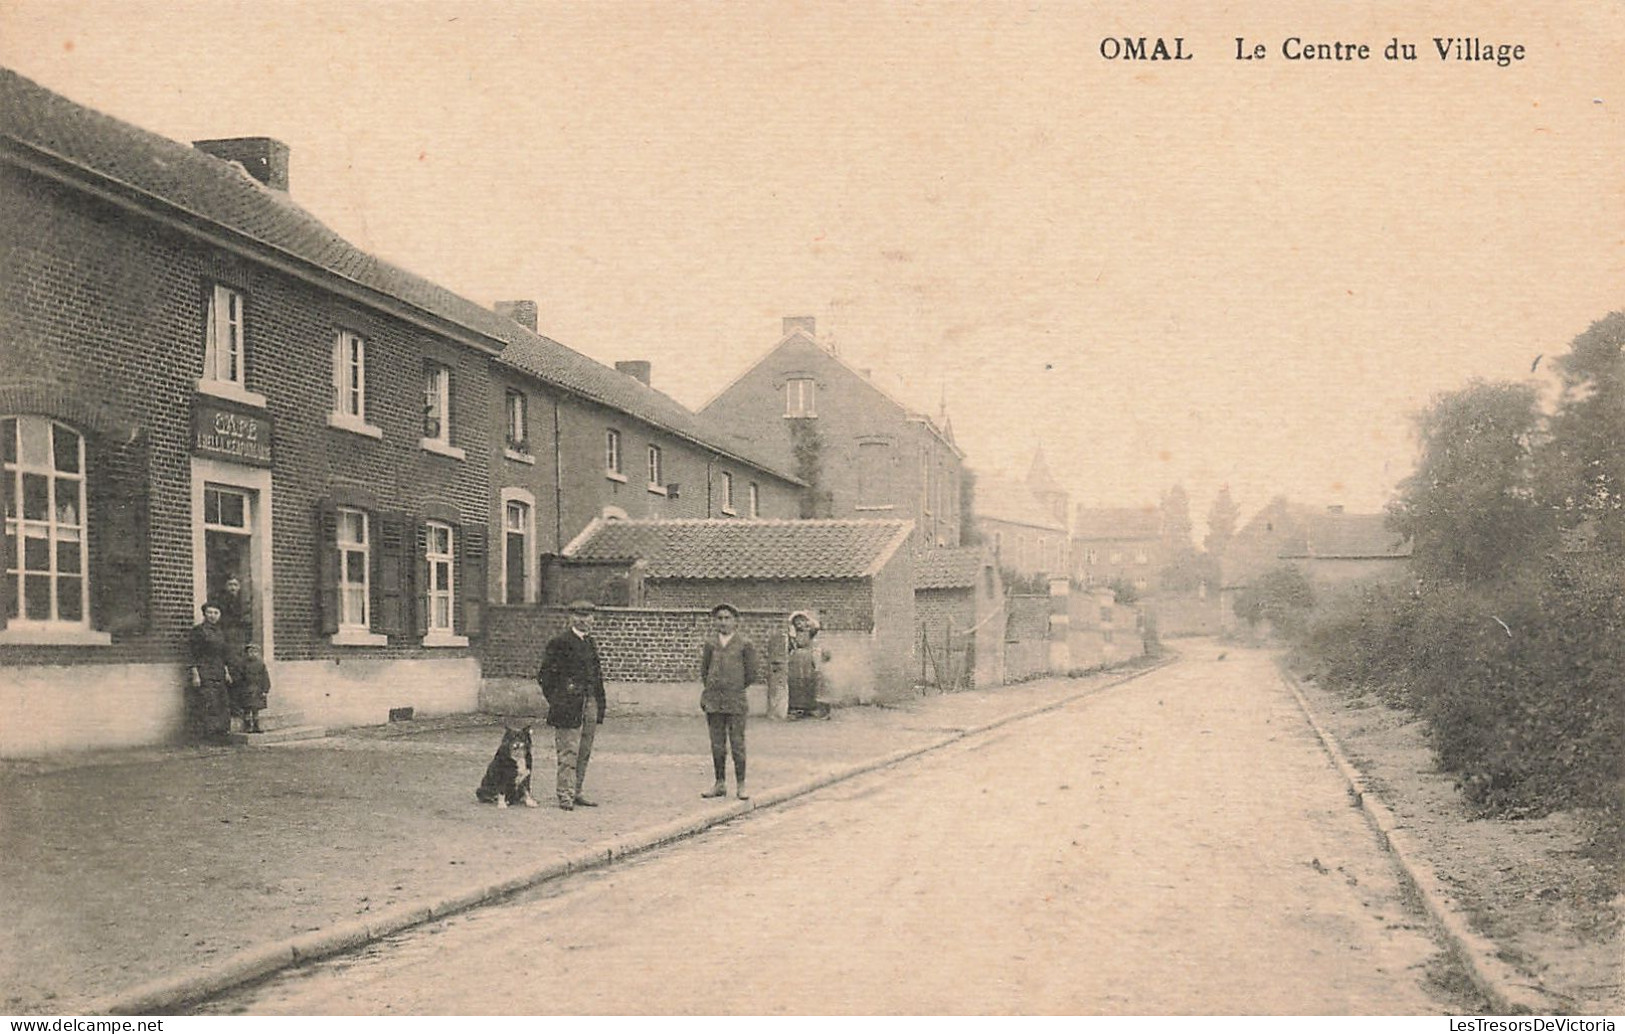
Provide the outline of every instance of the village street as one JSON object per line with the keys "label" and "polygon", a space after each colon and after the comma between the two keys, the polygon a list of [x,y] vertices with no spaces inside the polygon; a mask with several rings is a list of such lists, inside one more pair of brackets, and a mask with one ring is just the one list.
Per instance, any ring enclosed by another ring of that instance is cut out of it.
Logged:
{"label": "village street", "polygon": [[1460,985],[1420,916],[1405,904],[1393,868],[1264,655],[1244,650],[1221,660],[1214,649],[1064,707],[748,817],[625,863],[551,883],[502,904],[453,917],[205,1004],[204,1012],[267,1014],[763,1013],[1432,1014],[1475,1006],[1443,989]]}

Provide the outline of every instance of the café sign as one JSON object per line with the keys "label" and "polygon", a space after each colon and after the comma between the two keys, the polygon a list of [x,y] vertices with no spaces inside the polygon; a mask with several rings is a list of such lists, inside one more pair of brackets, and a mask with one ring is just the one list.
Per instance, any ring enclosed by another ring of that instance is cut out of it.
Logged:
{"label": "caf\u00e9 sign", "polygon": [[194,402],[192,453],[254,466],[271,467],[273,459],[271,421],[266,415],[248,413],[200,399]]}

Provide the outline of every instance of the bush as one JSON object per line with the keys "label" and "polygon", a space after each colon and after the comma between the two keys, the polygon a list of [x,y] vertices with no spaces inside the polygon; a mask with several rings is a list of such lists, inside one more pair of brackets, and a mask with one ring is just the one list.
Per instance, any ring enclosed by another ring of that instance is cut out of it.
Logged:
{"label": "bush", "polygon": [[1625,797],[1625,633],[1625,562],[1593,553],[1549,560],[1541,569],[1493,586],[1439,586],[1420,593],[1396,586],[1373,587],[1331,603],[1311,621],[1297,645],[1299,655],[1329,687],[1377,693],[1424,718],[1441,767],[1458,775],[1465,794],[1489,814],[1536,815],[1574,805],[1619,812]]}

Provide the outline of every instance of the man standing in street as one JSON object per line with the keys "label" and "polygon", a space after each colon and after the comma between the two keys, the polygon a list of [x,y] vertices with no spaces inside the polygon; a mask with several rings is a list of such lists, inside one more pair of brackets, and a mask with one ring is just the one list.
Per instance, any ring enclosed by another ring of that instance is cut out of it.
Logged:
{"label": "man standing in street", "polygon": [[715,779],[713,789],[700,795],[709,799],[726,796],[726,764],[730,746],[734,764],[737,798],[743,801],[749,798],[746,786],[746,720],[748,712],[747,686],[762,679],[763,675],[758,653],[754,645],[738,628],[738,610],[729,604],[721,603],[712,608],[713,630],[707,637],[702,648],[700,671],[703,686],[701,705],[707,716]]}
{"label": "man standing in street", "polygon": [[556,790],[559,807],[568,811],[578,807],[597,807],[596,803],[583,795],[582,790],[598,723],[603,723],[606,701],[599,656],[591,634],[596,606],[589,601],[579,600],[568,605],[570,628],[549,640],[537,678],[548,706],[547,724],[553,728],[557,760]]}

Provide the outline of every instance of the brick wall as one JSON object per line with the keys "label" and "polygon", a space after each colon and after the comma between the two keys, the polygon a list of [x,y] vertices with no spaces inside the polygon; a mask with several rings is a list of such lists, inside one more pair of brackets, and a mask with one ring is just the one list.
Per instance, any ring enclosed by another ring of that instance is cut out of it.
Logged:
{"label": "brick wall", "polygon": [[[712,626],[708,609],[672,607],[600,608],[596,614],[594,632],[607,682],[696,682],[699,677],[699,657],[704,638]],[[534,606],[495,606],[488,610],[487,634],[477,648],[484,678],[535,678],[548,639],[568,628],[568,613],[560,608]],[[782,634],[789,611],[742,609],[741,628],[761,650],[764,663],[773,637]]]}

